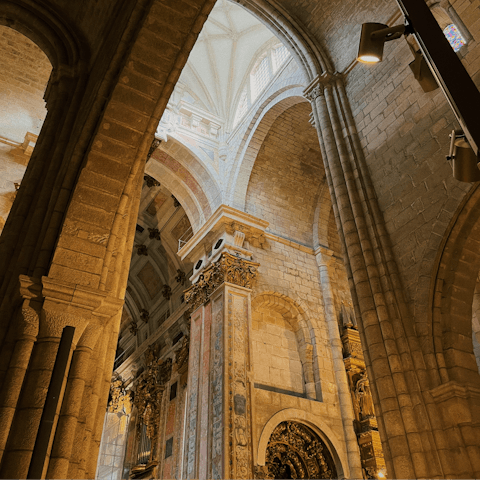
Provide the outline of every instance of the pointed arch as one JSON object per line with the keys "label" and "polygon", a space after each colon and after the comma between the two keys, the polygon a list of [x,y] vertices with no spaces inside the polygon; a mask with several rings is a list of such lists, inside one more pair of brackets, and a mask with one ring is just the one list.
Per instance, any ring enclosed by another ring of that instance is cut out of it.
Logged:
{"label": "pointed arch", "polygon": [[82,61],[88,63],[90,53],[86,43],[79,35],[73,25],[56,14],[52,9],[48,9],[38,2],[11,1],[7,0],[0,3],[0,24],[11,28],[26,36],[41,48],[49,59],[55,71],[61,66],[75,67]]}
{"label": "pointed arch", "polygon": [[275,34],[289,50],[307,76],[310,82],[319,75],[325,72],[334,73],[329,61],[325,54],[317,48],[314,41],[311,40],[300,24],[279,5],[271,0],[232,0],[245,8],[257,18]]}
{"label": "pointed arch", "polygon": [[433,349],[440,371],[441,383],[455,381],[461,384],[470,383],[480,387],[480,379],[473,350],[472,335],[472,308],[480,264],[480,184],[477,183],[471,190],[458,210],[446,233],[437,258],[435,274],[432,278],[430,303],[431,307],[433,339]]}
{"label": "pointed arch", "polygon": [[303,87],[294,86],[278,92],[274,96],[269,98],[259,110],[259,112],[254,118],[250,127],[247,131],[243,142],[243,146],[237,155],[237,159],[230,178],[229,187],[230,196],[229,200],[235,208],[245,210],[248,184],[255,162],[257,156],[262,144],[275,120],[289,108],[299,103],[308,102],[302,95]]}

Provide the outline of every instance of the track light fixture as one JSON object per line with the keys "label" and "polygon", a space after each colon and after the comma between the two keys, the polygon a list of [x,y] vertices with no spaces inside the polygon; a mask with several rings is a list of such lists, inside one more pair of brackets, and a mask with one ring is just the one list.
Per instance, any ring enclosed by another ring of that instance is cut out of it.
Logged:
{"label": "track light fixture", "polygon": [[392,27],[378,23],[364,23],[362,27],[361,35],[357,60],[363,63],[377,63],[382,61],[385,42],[400,38],[404,34],[409,32],[405,25],[400,25]]}
{"label": "track light fixture", "polygon": [[480,171],[477,167],[477,157],[466,140],[464,132],[460,130],[453,130],[450,136],[450,151],[447,160],[452,162],[453,173],[453,177],[458,180],[464,182],[475,182],[480,181]]}
{"label": "track light fixture", "polygon": [[415,61],[410,65],[415,76],[425,91],[432,91],[435,87],[434,81],[442,90],[455,115],[462,130],[460,139],[458,131],[452,138],[450,155],[446,158],[452,161],[454,176],[458,180],[467,182],[480,181],[480,124],[478,117],[480,110],[480,93],[464,66],[449,44],[427,4],[424,0],[396,0],[397,3],[405,18],[405,25],[391,27],[377,23],[363,24],[357,60],[366,63],[376,63],[382,60],[384,43],[411,33],[420,48],[420,52],[414,51]]}

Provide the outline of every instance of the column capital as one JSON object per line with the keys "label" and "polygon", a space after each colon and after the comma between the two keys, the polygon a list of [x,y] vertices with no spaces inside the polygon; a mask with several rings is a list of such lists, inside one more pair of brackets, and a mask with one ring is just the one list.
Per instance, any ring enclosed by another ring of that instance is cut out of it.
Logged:
{"label": "column capital", "polygon": [[194,285],[185,291],[185,301],[189,304],[192,311],[207,301],[213,292],[223,283],[230,283],[242,287],[250,289],[253,287],[256,278],[257,270],[259,263],[237,257],[229,253],[223,252],[218,261],[214,262],[199,275],[198,280]]}
{"label": "column capital", "polygon": [[304,90],[303,95],[311,102],[315,101],[315,99],[323,95],[325,88],[343,79],[343,75],[337,72],[331,73],[326,72],[321,75],[318,75]]}

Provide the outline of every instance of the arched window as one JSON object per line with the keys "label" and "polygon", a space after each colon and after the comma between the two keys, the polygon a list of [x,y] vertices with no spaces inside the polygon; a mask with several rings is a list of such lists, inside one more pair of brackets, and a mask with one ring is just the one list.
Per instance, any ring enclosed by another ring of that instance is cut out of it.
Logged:
{"label": "arched window", "polygon": [[237,125],[247,112],[249,108],[267,86],[275,74],[291,55],[288,50],[283,44],[277,44],[265,52],[257,61],[249,74],[250,85],[245,85],[240,95],[233,123],[233,128]]}
{"label": "arched window", "polygon": [[459,52],[460,48],[466,44],[466,42],[464,38],[460,32],[455,24],[452,23],[443,29],[443,33],[449,42],[455,52]]}
{"label": "arched window", "polygon": [[250,75],[251,82],[251,86],[252,100],[256,99],[268,83],[272,75],[272,71],[270,65],[270,61],[268,53],[256,65],[253,69]]}
{"label": "arched window", "polygon": [[450,44],[455,52],[459,51],[461,47],[467,44],[471,37],[467,29],[453,7],[448,1],[441,5],[439,1],[431,3],[430,8],[432,13]]}
{"label": "arched window", "polygon": [[280,67],[287,59],[290,55],[290,54],[287,49],[284,45],[279,45],[273,49],[272,52],[272,61],[273,71],[276,72]]}
{"label": "arched window", "polygon": [[233,124],[234,128],[247,112],[249,106],[247,90],[247,87],[245,86],[241,94],[234,120]]}

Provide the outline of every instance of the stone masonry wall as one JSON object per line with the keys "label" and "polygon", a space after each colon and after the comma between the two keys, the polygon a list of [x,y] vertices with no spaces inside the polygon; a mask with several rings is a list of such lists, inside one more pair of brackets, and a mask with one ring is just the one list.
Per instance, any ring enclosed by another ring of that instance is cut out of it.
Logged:
{"label": "stone masonry wall", "polygon": [[26,37],[11,28],[0,26],[0,178],[0,232],[3,227],[15,197],[15,183],[20,184],[31,152],[22,147],[27,132],[37,135],[40,131],[47,112],[43,96],[52,68],[48,59],[41,49]]}
{"label": "stone masonry wall", "polygon": [[287,390],[303,394],[305,390],[305,381],[298,349],[297,341],[293,327],[281,314],[268,308],[256,308],[252,313],[253,333],[252,337],[254,372],[255,383],[276,387],[283,390]]}
{"label": "stone masonry wall", "polygon": [[22,143],[27,131],[38,135],[46,115],[46,110],[43,96],[51,71],[51,66],[49,60],[40,48],[25,36],[8,27],[0,26],[0,110],[2,114],[0,118],[0,136],[15,142]]}
{"label": "stone masonry wall", "polygon": [[313,223],[319,186],[324,175],[317,135],[314,129],[309,122],[310,104],[302,103],[290,108],[277,118],[264,141],[255,162],[247,192],[247,211],[270,222],[269,231],[312,247]]}
{"label": "stone masonry wall", "polygon": [[[357,65],[346,78],[347,93],[352,105],[353,113],[369,168],[407,293],[407,301],[414,301],[414,314],[419,314],[428,302],[430,279],[433,264],[448,224],[470,185],[453,179],[451,168],[445,158],[449,149],[449,133],[459,126],[440,89],[425,94],[415,79],[408,65],[414,59],[405,41],[387,43],[383,62],[376,66]],[[477,78],[479,67],[477,40],[473,39],[459,54],[473,78]],[[462,6],[457,10],[475,37],[479,37],[473,22],[476,18],[474,8],[466,8],[472,2],[455,2],[453,6]],[[461,14],[470,11],[470,16]]]}

